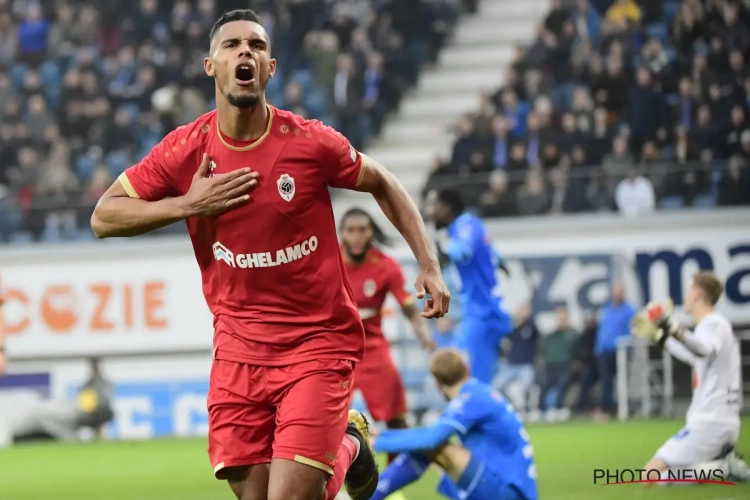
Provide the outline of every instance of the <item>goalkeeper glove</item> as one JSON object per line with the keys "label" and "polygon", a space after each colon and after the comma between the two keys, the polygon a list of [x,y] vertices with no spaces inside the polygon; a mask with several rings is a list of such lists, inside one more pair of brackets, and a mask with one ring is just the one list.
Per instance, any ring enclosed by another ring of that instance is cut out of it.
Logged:
{"label": "goalkeeper glove", "polygon": [[668,337],[672,336],[680,340],[684,339],[685,334],[685,330],[671,315],[673,308],[673,302],[669,299],[663,304],[656,302],[651,302],[635,316],[631,322],[632,333],[636,336],[648,339],[656,343],[661,346],[663,346]]}

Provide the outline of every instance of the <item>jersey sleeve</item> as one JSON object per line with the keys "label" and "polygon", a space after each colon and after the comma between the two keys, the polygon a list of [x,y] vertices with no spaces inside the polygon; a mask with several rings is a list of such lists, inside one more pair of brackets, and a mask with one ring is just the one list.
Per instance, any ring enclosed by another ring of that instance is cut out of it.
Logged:
{"label": "jersey sleeve", "polygon": [[414,295],[406,289],[405,279],[401,267],[395,262],[391,262],[391,268],[389,284],[389,291],[396,299],[402,307],[410,305],[414,303]]}
{"label": "jersey sleeve", "polygon": [[185,159],[185,147],[180,144],[180,128],[165,137],[160,143],[155,146],[143,160],[124,171],[118,178],[128,195],[133,198],[139,198],[149,201],[154,201],[178,195],[177,183],[175,179],[181,164]]}
{"label": "jersey sleeve", "polygon": [[318,122],[317,126],[320,137],[320,157],[321,167],[326,179],[326,183],[331,187],[347,189],[354,189],[359,186],[366,170],[366,166],[363,156],[349,142],[344,136],[330,127]]}
{"label": "jersey sleeve", "polygon": [[708,351],[708,355],[715,353],[720,350],[727,338],[731,336],[731,332],[727,332],[727,326],[724,322],[720,321],[715,318],[710,318],[705,320],[700,324],[696,328],[692,335],[698,343],[702,345]]}
{"label": "jersey sleeve", "polygon": [[466,221],[458,222],[458,224],[450,236],[446,251],[448,255],[453,262],[464,263],[468,262],[473,256],[476,239],[479,237],[479,228],[470,221]]}
{"label": "jersey sleeve", "polygon": [[438,420],[438,423],[446,424],[452,427],[462,436],[466,434],[480,421],[485,417],[483,407],[479,398],[470,394],[464,394],[452,400]]}

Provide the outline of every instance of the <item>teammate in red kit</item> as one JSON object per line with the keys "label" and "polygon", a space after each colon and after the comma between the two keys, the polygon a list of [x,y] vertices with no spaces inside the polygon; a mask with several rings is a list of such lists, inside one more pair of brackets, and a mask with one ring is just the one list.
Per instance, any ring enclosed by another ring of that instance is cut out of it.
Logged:
{"label": "teammate in red kit", "polygon": [[223,15],[211,29],[209,55],[204,62],[205,72],[215,80],[217,108],[167,135],[141,162],[126,170],[100,200],[90,221],[97,237],[137,236],[185,218],[202,278],[204,295],[214,316],[214,349],[208,402],[209,420],[209,455],[217,478],[226,479],[239,500],[315,500],[335,497],[344,482],[354,500],[369,498],[377,484],[377,469],[367,439],[367,423],[359,412],[347,413],[355,364],[363,358],[364,333],[340,253],[328,186],[371,192],[410,245],[421,267],[416,283],[417,296],[430,295],[423,316],[439,317],[447,313],[450,297],[418,211],[400,183],[380,164],[353,149],[344,137],[318,121],[304,119],[266,104],[264,90],[276,70],[268,37],[258,17],[251,10],[236,10]]}
{"label": "teammate in red kit", "polygon": [[365,330],[365,353],[363,361],[356,366],[354,381],[355,388],[362,392],[368,409],[374,420],[386,423],[388,428],[407,428],[405,417],[407,411],[406,394],[400,375],[391,357],[389,342],[384,336],[381,325],[383,305],[389,293],[396,298],[422,346],[430,350],[435,348],[428,325],[415,306],[413,295],[406,290],[404,276],[397,262],[374,246],[373,242],[387,245],[387,238],[368,213],[358,208],[353,208],[342,217],[340,228],[342,239],[342,247],[347,273]]}

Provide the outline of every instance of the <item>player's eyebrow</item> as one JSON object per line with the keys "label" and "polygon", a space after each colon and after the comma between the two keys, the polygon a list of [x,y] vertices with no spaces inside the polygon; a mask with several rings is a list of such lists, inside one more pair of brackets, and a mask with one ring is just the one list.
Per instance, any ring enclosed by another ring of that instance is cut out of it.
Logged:
{"label": "player's eyebrow", "polygon": [[247,37],[248,38],[233,37],[221,40],[219,45],[223,46],[229,44],[239,44],[243,40],[248,40],[252,44],[259,42],[266,46],[269,44],[263,37],[256,35],[257,36]]}

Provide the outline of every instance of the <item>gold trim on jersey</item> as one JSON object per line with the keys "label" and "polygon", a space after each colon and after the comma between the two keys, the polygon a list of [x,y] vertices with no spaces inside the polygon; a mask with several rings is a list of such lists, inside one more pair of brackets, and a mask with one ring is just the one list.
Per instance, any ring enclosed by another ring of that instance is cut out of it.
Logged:
{"label": "gold trim on jersey", "polygon": [[251,150],[261,144],[269,135],[272,127],[274,115],[273,108],[267,105],[267,108],[269,115],[267,126],[263,135],[249,145],[241,147],[233,146],[228,143],[223,136],[220,129],[218,117],[218,112],[216,115],[217,124],[216,128],[218,137],[221,143],[227,148],[233,151],[243,152]]}
{"label": "gold trim on jersey", "polygon": [[298,454],[294,456],[293,461],[307,465],[323,471],[329,473],[327,474],[333,475],[334,473],[333,469],[329,466],[321,462],[307,458]]}
{"label": "gold trim on jersey", "polygon": [[355,188],[359,187],[363,180],[367,167],[366,156],[360,153],[357,153],[360,155],[361,161],[361,166],[360,170],[355,186]]}
{"label": "gold trim on jersey", "polygon": [[120,184],[122,185],[129,197],[134,198],[141,198],[133,187],[128,177],[127,176],[126,172],[122,172],[118,177]]}

